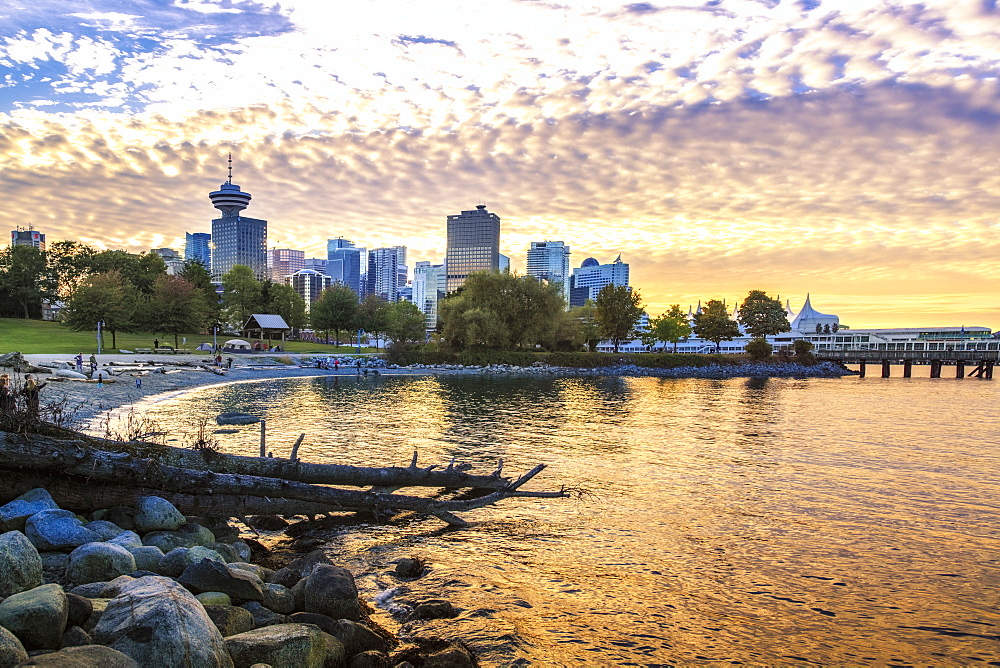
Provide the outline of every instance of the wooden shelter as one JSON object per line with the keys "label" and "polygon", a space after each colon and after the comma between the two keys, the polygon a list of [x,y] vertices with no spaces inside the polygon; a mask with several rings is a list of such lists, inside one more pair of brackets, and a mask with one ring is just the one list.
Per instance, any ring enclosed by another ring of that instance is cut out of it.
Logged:
{"label": "wooden shelter", "polygon": [[272,339],[280,335],[280,340],[284,343],[286,333],[291,329],[280,315],[266,314],[252,314],[240,330],[250,339],[256,331],[256,338],[261,339],[267,338],[268,342],[268,348],[270,348]]}

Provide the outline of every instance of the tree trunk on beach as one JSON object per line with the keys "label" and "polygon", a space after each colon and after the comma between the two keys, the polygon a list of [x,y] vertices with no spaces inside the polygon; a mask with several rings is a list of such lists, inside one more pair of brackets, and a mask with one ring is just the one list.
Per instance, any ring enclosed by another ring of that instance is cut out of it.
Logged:
{"label": "tree trunk on beach", "polygon": [[[134,505],[138,497],[154,495],[167,499],[185,514],[224,517],[242,517],[249,514],[311,515],[340,511],[377,511],[406,510],[438,517],[450,525],[462,526],[466,522],[454,514],[489,505],[510,497],[560,498],[570,495],[566,490],[547,492],[525,492],[519,488],[546,467],[540,464],[514,482],[500,477],[500,468],[491,476],[471,476],[454,466],[441,470],[416,468],[416,455],[411,466],[379,468],[308,464],[263,458],[238,457],[207,451],[190,451],[144,443],[112,443],[82,436],[66,439],[40,435],[0,432],[0,498],[12,498],[34,487],[45,487],[61,506],[81,513],[117,505]],[[415,486],[491,489],[488,493],[466,500],[443,500],[390,493],[397,488]],[[371,486],[370,491],[347,490],[301,482],[287,475],[297,472],[300,477],[353,486]],[[266,475],[249,475],[239,471],[252,470]]]}

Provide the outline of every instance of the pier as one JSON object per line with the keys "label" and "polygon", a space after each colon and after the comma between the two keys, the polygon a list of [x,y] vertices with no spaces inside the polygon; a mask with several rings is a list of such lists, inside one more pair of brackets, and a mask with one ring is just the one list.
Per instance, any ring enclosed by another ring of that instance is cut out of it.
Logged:
{"label": "pier", "polygon": [[[867,365],[881,365],[881,377],[890,378],[892,366],[902,366],[902,377],[907,378],[911,377],[913,364],[930,365],[930,378],[942,378],[942,367],[955,367],[955,378],[975,377],[992,381],[994,368],[1000,357],[1000,350],[946,350],[942,351],[884,350],[820,350],[813,353],[818,360],[839,362],[843,364],[858,364],[860,368],[860,377],[866,377]],[[967,374],[965,369],[971,369]]]}

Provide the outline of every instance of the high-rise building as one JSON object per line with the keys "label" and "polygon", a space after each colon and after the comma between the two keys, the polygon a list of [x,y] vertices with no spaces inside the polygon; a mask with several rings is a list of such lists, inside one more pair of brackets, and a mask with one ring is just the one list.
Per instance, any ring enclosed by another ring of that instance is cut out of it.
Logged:
{"label": "high-rise building", "polygon": [[284,283],[286,277],[291,275],[305,268],[305,252],[300,250],[273,248],[269,253],[270,262],[269,265],[269,273],[272,281],[280,283]]}
{"label": "high-rise building", "polygon": [[438,302],[446,295],[446,276],[444,264],[433,265],[428,261],[420,261],[415,264],[412,286],[412,302],[426,315],[426,329],[431,330],[435,329],[437,325]]}
{"label": "high-rise building", "polygon": [[31,225],[26,229],[17,226],[11,233],[11,246],[32,246],[44,251],[46,250],[45,234],[34,230]]}
{"label": "high-rise building", "polygon": [[570,271],[569,264],[570,248],[561,241],[545,241],[543,242],[531,242],[527,255],[527,262],[526,271],[527,275],[559,285],[567,305],[570,300]]}
{"label": "high-rise building", "polygon": [[308,269],[302,269],[284,278],[284,282],[292,286],[305,302],[306,306],[306,313],[310,312],[311,306],[319,297],[323,290],[330,287],[332,283],[331,278],[320,272]]}
{"label": "high-rise building", "polygon": [[316,271],[325,275],[329,275],[327,270],[328,268],[328,260],[321,258],[306,258],[304,264],[304,269],[308,269]]}
{"label": "high-rise building", "polygon": [[462,286],[470,273],[481,271],[498,271],[500,267],[499,239],[500,235],[500,220],[499,215],[486,211],[486,205],[477,205],[476,210],[463,211],[459,214],[447,216],[447,248],[445,261],[446,273],[446,289],[450,293]]}
{"label": "high-rise building", "polygon": [[169,248],[157,248],[150,251],[160,256],[166,265],[168,275],[179,275],[183,272],[184,266],[184,261],[176,250]]}
{"label": "high-rise building", "polygon": [[359,297],[363,294],[362,275],[363,261],[366,249],[357,247],[354,243],[342,237],[328,240],[327,245],[328,260],[327,267],[327,273],[333,280],[349,287],[357,293]]}
{"label": "high-rise building", "polygon": [[211,269],[211,234],[207,233],[186,233],[186,239],[184,257],[184,261],[198,261],[207,269]]}
{"label": "high-rise building", "polygon": [[608,284],[629,286],[629,267],[628,263],[623,263],[619,254],[615,261],[609,264],[600,264],[595,258],[586,258],[579,268],[574,269],[571,277],[570,298],[570,306],[581,306],[589,299],[594,301],[601,289]]}
{"label": "high-rise building", "polygon": [[237,265],[247,265],[260,280],[267,278],[267,221],[241,216],[240,212],[247,207],[251,199],[251,194],[240,190],[239,186],[232,183],[232,159],[230,154],[228,179],[218,190],[209,194],[212,204],[223,213],[221,217],[212,221],[212,248],[211,259],[213,276],[218,279]]}
{"label": "high-rise building", "polygon": [[[399,283],[400,267],[405,271],[406,249],[403,245],[394,247],[376,248],[368,252],[367,290],[365,294],[375,294],[385,300],[393,302],[398,300],[400,287]],[[405,272],[404,274],[404,285],[405,287]]]}

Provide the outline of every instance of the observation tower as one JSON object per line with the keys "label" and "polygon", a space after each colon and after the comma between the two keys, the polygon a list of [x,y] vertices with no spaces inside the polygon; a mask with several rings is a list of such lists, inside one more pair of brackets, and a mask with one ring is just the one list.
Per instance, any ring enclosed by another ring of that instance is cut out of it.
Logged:
{"label": "observation tower", "polygon": [[258,278],[262,280],[267,277],[267,220],[244,217],[240,214],[249,205],[251,195],[232,182],[232,155],[229,154],[228,179],[218,190],[208,194],[213,206],[221,212],[221,217],[212,221],[212,241],[213,247],[211,257],[213,279],[218,280],[235,265],[244,265],[250,267]]}

